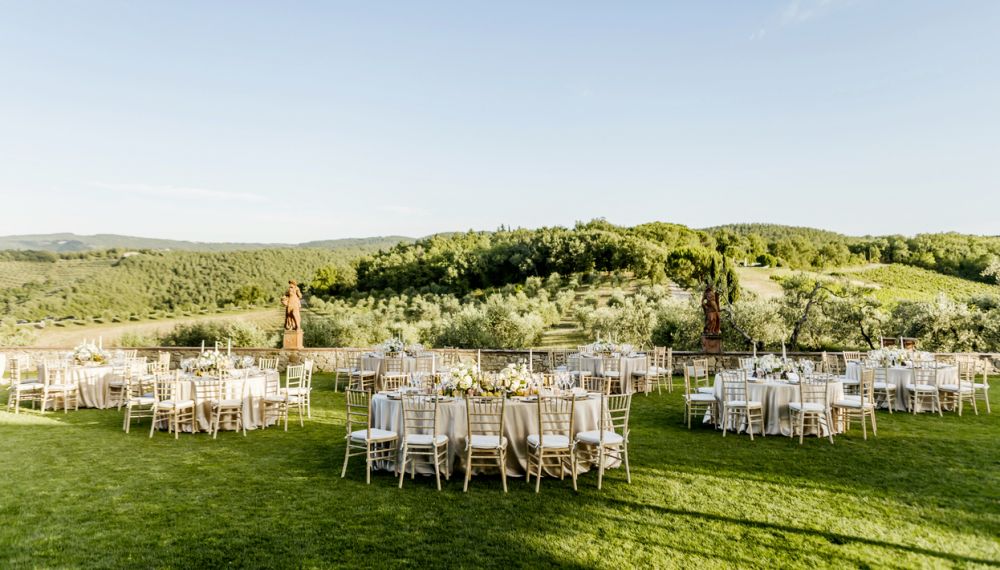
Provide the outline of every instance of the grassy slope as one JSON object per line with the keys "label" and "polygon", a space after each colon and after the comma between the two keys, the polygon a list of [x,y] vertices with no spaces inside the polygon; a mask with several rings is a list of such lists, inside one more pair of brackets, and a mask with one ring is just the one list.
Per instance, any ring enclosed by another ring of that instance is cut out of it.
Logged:
{"label": "grassy slope", "polygon": [[[913,300],[933,300],[940,292],[959,300],[964,300],[971,296],[987,294],[1000,295],[1000,287],[968,280],[918,268],[896,264],[890,265],[875,265],[834,269],[821,272],[804,272],[809,275],[838,276],[845,277],[856,283],[876,287],[875,296],[885,302],[892,302],[906,299]],[[780,285],[770,277],[775,276],[787,276],[802,272],[783,268],[742,267],[737,269],[742,286],[766,298],[780,297],[782,293]]]}
{"label": "grassy slope", "polygon": [[439,494],[427,478],[408,481],[402,491],[387,473],[379,473],[365,486],[362,465],[354,459],[346,479],[340,479],[343,444],[343,396],[330,391],[330,378],[317,377],[313,419],[303,428],[251,432],[247,438],[227,432],[215,441],[203,434],[174,440],[160,433],[150,441],[141,428],[125,436],[116,410],[88,410],[64,415],[0,414],[0,519],[0,567],[188,567],[473,566],[664,567],[905,567],[996,566],[1000,558],[999,416],[879,414],[879,437],[864,442],[858,431],[837,438],[835,445],[809,438],[804,446],[781,436],[755,440],[682,426],[680,394],[636,398],[633,406],[632,485],[626,484],[621,470],[609,472],[603,491],[597,492],[593,473],[582,477],[578,494],[567,481],[545,479],[539,496],[520,480],[512,479],[510,494],[502,494],[498,477],[476,476],[467,495],[456,477]]}
{"label": "grassy slope", "polygon": [[95,324],[91,323],[79,325],[72,323],[61,326],[50,326],[42,330],[37,330],[37,336],[31,345],[42,347],[66,347],[75,346],[84,340],[102,337],[106,346],[115,346],[122,335],[126,333],[151,338],[171,331],[175,326],[203,321],[245,321],[254,323],[261,327],[277,330],[283,326],[284,318],[283,308],[278,308],[208,314],[157,320],[130,321],[118,323]]}

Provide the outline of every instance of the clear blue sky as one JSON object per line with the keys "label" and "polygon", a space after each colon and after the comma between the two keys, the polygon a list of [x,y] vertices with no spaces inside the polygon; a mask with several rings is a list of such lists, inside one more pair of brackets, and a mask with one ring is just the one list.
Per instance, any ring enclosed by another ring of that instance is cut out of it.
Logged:
{"label": "clear blue sky", "polygon": [[1000,235],[1000,1],[781,0],[744,2],[408,2],[40,1],[0,2],[0,234],[53,232],[118,233],[197,240],[284,241],[518,226],[566,225],[600,216],[624,225],[662,219],[698,227],[731,222],[767,222],[815,226],[855,234],[910,233],[951,230]]}

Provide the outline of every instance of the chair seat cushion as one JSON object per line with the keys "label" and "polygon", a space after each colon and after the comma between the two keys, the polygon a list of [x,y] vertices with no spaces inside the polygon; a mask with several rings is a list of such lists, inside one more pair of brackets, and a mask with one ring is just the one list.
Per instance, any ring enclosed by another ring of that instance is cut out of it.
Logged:
{"label": "chair seat cushion", "polygon": [[305,387],[294,387],[292,388],[287,388],[282,390],[282,392],[291,395],[305,395],[310,393],[310,389]]}
{"label": "chair seat cushion", "polygon": [[375,428],[370,428],[370,439],[368,439],[369,434],[369,430],[358,430],[350,433],[350,438],[355,441],[369,441],[373,442],[390,441],[398,438],[397,433],[392,431]]}
{"label": "chair seat cushion", "polygon": [[153,397],[140,396],[142,397],[134,397],[128,400],[128,405],[132,406],[139,405],[144,406],[148,406],[154,404],[155,400]]}
{"label": "chair seat cushion", "polygon": [[407,434],[404,439],[405,443],[409,445],[432,445],[439,446],[447,443],[448,439],[446,435],[440,434],[432,436],[431,434]]}
{"label": "chair seat cushion", "polygon": [[824,405],[819,403],[813,402],[799,403],[801,402],[793,402],[789,404],[789,409],[798,411],[815,412],[824,412],[826,409]]}
{"label": "chair seat cushion", "polygon": [[945,392],[958,392],[960,391],[964,393],[972,392],[974,390],[973,386],[969,385],[963,385],[961,386],[953,384],[940,385],[939,390]]}
{"label": "chair seat cushion", "polygon": [[729,407],[744,407],[756,409],[757,408],[762,408],[762,402],[756,401],[735,400],[731,400],[724,403]]}
{"label": "chair seat cushion", "polygon": [[[576,437],[577,441],[587,444],[600,444],[601,432],[598,430],[579,432]],[[614,432],[605,430],[603,433],[604,435],[604,444],[609,445],[618,445],[624,442],[624,437]]]}
{"label": "chair seat cushion", "polygon": [[876,390],[887,390],[891,391],[896,389],[896,384],[892,383],[880,382],[874,382],[872,387]]}
{"label": "chair seat cushion", "polygon": [[48,391],[52,392],[55,391],[67,391],[72,389],[76,389],[74,385],[62,384],[48,384]]}
{"label": "chair seat cushion", "polygon": [[468,440],[467,444],[473,448],[482,449],[494,449],[505,448],[507,444],[507,438],[494,435],[474,435]]}
{"label": "chair seat cushion", "polygon": [[848,396],[841,400],[836,401],[834,405],[835,407],[860,409],[863,407],[869,409],[874,407],[874,404],[870,402],[866,402],[862,406],[862,400],[858,397],[852,397]]}
{"label": "chair seat cushion", "polygon": [[916,384],[918,385],[910,384],[906,384],[906,389],[910,391],[937,392],[938,388],[936,386],[927,384]]}
{"label": "chair seat cushion", "polygon": [[974,383],[973,385],[975,389],[981,390],[984,389],[988,389],[990,385],[983,383]]}
{"label": "chair seat cushion", "polygon": [[175,401],[169,400],[165,400],[157,403],[157,407],[160,409],[184,409],[194,407],[194,400],[181,400]]}
{"label": "chair seat cushion", "polygon": [[283,394],[279,394],[275,395],[273,394],[271,395],[267,395],[263,397],[263,401],[270,403],[282,403],[287,401],[289,399]]}
{"label": "chair seat cushion", "polygon": [[714,388],[710,387],[697,387],[697,391],[698,393],[707,394],[713,394],[714,396]]}
{"label": "chair seat cushion", "polygon": [[352,377],[353,376],[372,377],[376,375],[375,371],[366,370],[362,371],[355,370],[351,372]]}
{"label": "chair seat cushion", "polygon": [[126,382],[118,380],[113,380],[108,383],[108,385],[112,387],[116,387],[116,388],[125,386]]}
{"label": "chair seat cushion", "polygon": [[621,375],[619,371],[603,371],[600,375],[606,378],[620,378]]}
{"label": "chair seat cushion", "polygon": [[[568,437],[564,435],[552,434],[547,434],[541,441],[542,447],[546,449],[551,448],[557,449],[570,447],[570,441]],[[539,447],[540,439],[538,434],[530,434],[527,438],[528,445],[532,447]]]}
{"label": "chair seat cushion", "polygon": [[43,384],[38,382],[22,382],[14,386],[14,389],[18,391],[28,391],[39,390],[43,388]]}
{"label": "chair seat cushion", "polygon": [[693,393],[686,397],[688,401],[695,402],[715,402],[716,398],[713,394],[697,393]]}
{"label": "chair seat cushion", "polygon": [[227,408],[242,407],[243,403],[243,399],[234,398],[228,399],[217,400],[213,402],[213,407],[225,407]]}

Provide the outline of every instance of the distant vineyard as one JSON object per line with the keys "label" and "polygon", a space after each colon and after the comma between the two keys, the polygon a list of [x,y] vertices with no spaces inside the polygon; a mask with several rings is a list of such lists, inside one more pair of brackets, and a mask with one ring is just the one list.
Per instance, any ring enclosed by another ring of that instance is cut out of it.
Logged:
{"label": "distant vineyard", "polygon": [[903,300],[931,301],[942,293],[955,300],[964,300],[974,296],[987,295],[1000,295],[1000,286],[949,276],[929,270],[896,264],[847,274],[852,278],[875,284],[881,288],[874,295],[883,302],[893,302]]}
{"label": "distant vineyard", "polygon": [[105,259],[62,259],[52,263],[23,261],[0,261],[0,289],[19,287],[28,283],[41,283],[50,282],[64,284],[94,277],[100,272],[111,269],[113,261]]}

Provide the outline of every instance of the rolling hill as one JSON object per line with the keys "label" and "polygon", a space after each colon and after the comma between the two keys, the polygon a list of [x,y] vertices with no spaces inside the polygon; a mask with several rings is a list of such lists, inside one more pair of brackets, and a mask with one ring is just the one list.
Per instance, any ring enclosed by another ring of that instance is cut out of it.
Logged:
{"label": "rolling hill", "polygon": [[71,233],[54,233],[52,234],[36,234],[0,236],[0,250],[35,250],[61,253],[95,251],[115,248],[124,249],[174,250],[207,252],[297,248],[313,248],[339,250],[357,250],[374,251],[414,239],[402,236],[381,236],[361,238],[349,238],[315,241],[296,244],[219,242],[220,243],[161,239],[112,234],[79,235]]}

